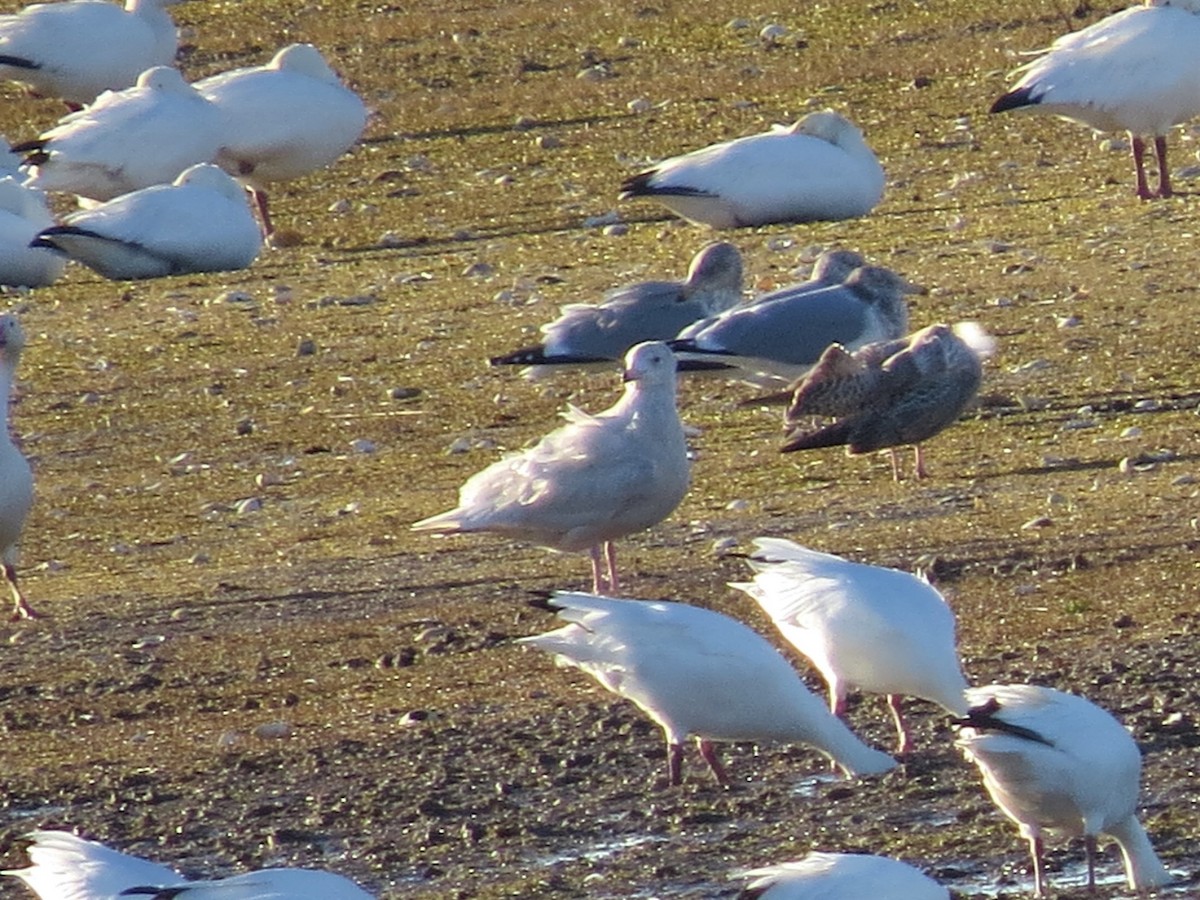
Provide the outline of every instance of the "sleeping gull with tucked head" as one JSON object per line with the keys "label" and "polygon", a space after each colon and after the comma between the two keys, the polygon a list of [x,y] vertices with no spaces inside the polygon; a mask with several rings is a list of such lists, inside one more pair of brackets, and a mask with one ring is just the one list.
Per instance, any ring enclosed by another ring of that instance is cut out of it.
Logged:
{"label": "sleeping gull with tucked head", "polygon": [[731,783],[713,748],[714,741],[800,742],[815,747],[850,775],[878,775],[896,766],[893,758],[864,744],[810,692],[793,668],[768,641],[744,624],[723,614],[682,603],[616,599],[592,594],[556,592],[547,603],[567,624],[553,631],[519,640],[554,655],[560,664],[580,668],[607,689],[632,701],[663,729],[668,745],[668,784],[681,783],[683,742],[695,737],[701,754],[722,786]]}
{"label": "sleeping gull with tucked head", "polygon": [[632,345],[645,341],[671,339],[692,322],[718,313],[735,305],[741,298],[743,275],[741,254],[735,246],[725,241],[706,245],[694,256],[684,281],[650,281],[634,283],[613,291],[599,304],[571,304],[563,308],[560,318],[542,327],[543,343],[490,359],[492,365],[527,365],[527,374],[534,375],[567,367],[575,368],[599,364],[610,365],[620,360]]}
{"label": "sleeping gull with tucked head", "polygon": [[[670,515],[686,494],[690,475],[686,441],[676,407],[675,358],[662,342],[646,342],[634,346],[625,357],[624,394],[613,407],[593,415],[571,406],[564,415],[568,423],[542,438],[535,446],[501,460],[473,476],[461,487],[457,508],[414,523],[412,529],[443,534],[490,531],[533,542],[558,551],[590,551],[594,591],[620,591],[613,541],[656,524]],[[608,573],[602,573],[602,556]]]}
{"label": "sleeping gull with tucked head", "polygon": [[832,109],[810,113],[791,126],[775,126],[769,131],[700,149],[662,162],[630,178],[621,185],[620,199],[645,197],[661,203],[684,219],[722,229],[771,224],[843,219],[866,215],[883,198],[884,171],[857,127]]}

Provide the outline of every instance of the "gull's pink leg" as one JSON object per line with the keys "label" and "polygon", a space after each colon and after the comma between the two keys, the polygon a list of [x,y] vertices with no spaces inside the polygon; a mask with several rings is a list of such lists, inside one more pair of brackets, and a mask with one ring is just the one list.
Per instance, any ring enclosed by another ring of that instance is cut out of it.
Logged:
{"label": "gull's pink leg", "polygon": [[901,481],[902,477],[898,455],[896,448],[889,448],[889,454],[892,467],[893,476],[893,480],[897,482]]}
{"label": "gull's pink leg", "polygon": [[668,742],[668,785],[675,786],[681,784],[682,778],[682,768],[683,748],[681,744]]}
{"label": "gull's pink leg", "polygon": [[1159,170],[1159,196],[1165,198],[1172,196],[1173,191],[1171,186],[1169,170],[1167,162],[1167,147],[1166,136],[1155,136],[1155,147]]}
{"label": "gull's pink leg", "polygon": [[912,737],[903,718],[901,710],[901,696],[897,694],[887,694],[887,702],[895,722],[899,738],[897,754],[903,756],[911,752],[913,742]]}
{"label": "gull's pink leg", "polygon": [[727,787],[731,784],[727,774],[718,757],[713,743],[705,739],[697,739],[699,751],[702,757],[709,766],[721,786]]}
{"label": "gull's pink leg", "polygon": [[1145,141],[1139,136],[1131,135],[1131,150],[1135,166],[1136,180],[1136,189],[1138,197],[1144,200],[1152,199],[1153,196],[1149,190],[1147,183],[1144,164]]}
{"label": "gull's pink leg", "polygon": [[618,594],[620,589],[617,571],[615,544],[611,541],[606,541],[604,545],[605,557],[607,566],[608,578],[607,590],[613,595]]}
{"label": "gull's pink leg", "polygon": [[259,214],[264,239],[270,238],[274,234],[275,230],[269,213],[268,202],[268,198],[266,192],[258,188],[248,188],[254,201],[257,210]]}
{"label": "gull's pink leg", "polygon": [[592,566],[593,584],[593,593],[600,594],[606,593],[606,581],[603,573],[601,555],[601,549],[600,545],[593,545],[589,552]]}
{"label": "gull's pink leg", "polygon": [[914,445],[915,475],[916,479],[922,479],[928,477],[928,472],[924,464],[924,457],[922,445],[919,443]]}
{"label": "gull's pink leg", "polygon": [[1029,837],[1029,842],[1034,866],[1035,896],[1041,897],[1046,895],[1043,853],[1043,842],[1039,834]]}
{"label": "gull's pink leg", "polygon": [[1085,848],[1088,871],[1088,882],[1087,886],[1089,891],[1095,891],[1096,884],[1095,879],[1095,858],[1097,850],[1097,842],[1095,836],[1091,835],[1085,835]]}
{"label": "gull's pink leg", "polygon": [[14,601],[14,606],[11,620],[43,618],[43,614],[38,612],[31,607],[25,598],[18,585],[16,572],[14,566],[4,562],[3,566],[4,576],[10,587]]}

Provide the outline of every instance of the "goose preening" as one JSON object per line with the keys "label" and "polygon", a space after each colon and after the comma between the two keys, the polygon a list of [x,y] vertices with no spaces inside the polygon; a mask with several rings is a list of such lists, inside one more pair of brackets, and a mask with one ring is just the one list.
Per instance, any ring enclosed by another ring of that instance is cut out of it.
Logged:
{"label": "goose preening", "polygon": [[187,168],[172,184],[157,185],[127,194],[88,210],[72,213],[61,225],[44,228],[32,243],[66,256],[111,279],[139,279],[198,272],[235,270],[247,267],[255,260],[261,247],[261,234],[242,187],[217,165],[204,163]]}
{"label": "goose preening", "polygon": [[756,601],[787,640],[819,670],[828,686],[831,711],[842,716],[847,692],[851,689],[886,695],[898,731],[900,755],[911,751],[913,739],[901,712],[901,697],[910,696],[932,701],[958,717],[966,714],[968,707],[964,693],[967,687],[957,648],[955,616],[939,592],[924,579],[904,572],[855,562],[800,546],[787,539],[756,538],[754,552],[747,561],[755,573],[753,581],[730,583]]}
{"label": "goose preening", "polygon": [[[810,289],[798,284],[768,294],[687,327],[670,345],[680,357],[680,371],[713,371],[765,386],[789,384],[810,370],[831,344],[839,343],[852,348],[902,336],[907,329],[908,313],[905,295],[919,290],[886,267],[865,266],[852,270],[841,283],[814,283]],[[831,273],[821,272],[816,278],[830,279]],[[840,271],[836,261],[831,271]]]}
{"label": "goose preening", "polygon": [[1084,839],[1088,866],[1088,887],[1095,888],[1094,862],[1098,835],[1113,837],[1121,851],[1129,887],[1139,891],[1168,883],[1172,878],[1156,854],[1136,814],[1141,772],[1141,754],[1131,735],[1111,714],[1084,698],[1040,685],[996,684],[967,690],[970,713],[961,721],[956,746],[979,767],[988,793],[1029,842],[1034,868],[1035,893],[1044,896],[1047,885],[1043,859],[1043,834],[1050,831]]}
{"label": "goose preening", "polygon": [[0,78],[18,82],[37,95],[60,98],[75,107],[90,103],[105,90],[119,90],[133,85],[141,72],[154,66],[172,64],[177,51],[177,28],[164,8],[181,0],[126,0],[124,6],[97,0],[69,0],[55,3],[38,3],[26,7],[15,14],[0,16]]}
{"label": "goose preening", "polygon": [[722,229],[761,225],[851,218],[867,214],[882,198],[885,178],[883,169],[857,127],[832,109],[810,113],[789,127],[775,125],[770,131],[717,144],[666,160],[630,178],[621,185],[620,199],[644,197],[657,201],[684,219]]}
{"label": "goose preening", "polygon": [[853,853],[814,852],[799,860],[761,867],[735,873],[738,878],[751,879],[739,896],[741,900],[949,900],[950,895],[947,889],[911,865],[888,857]]}
{"label": "goose preening", "polygon": [[181,898],[188,900],[372,900],[372,896],[345,877],[322,870],[283,868],[264,869],[219,879],[189,881],[171,868],[120,852],[65,831],[34,831],[25,836],[32,842],[28,849],[30,866],[0,873],[18,878],[42,900],[115,900],[120,897],[166,900]]}
{"label": "goose preening", "polygon": [[25,153],[30,176],[28,183],[43,190],[69,192],[94,201],[105,201],[153,185],[170,182],[192,164],[213,160],[220,146],[220,117],[215,107],[196,92],[176,69],[156,66],[140,74],[134,87],[101,95],[94,104],[62,118],[58,124],[34,140],[15,145],[14,150]]}
{"label": "goose preening", "polygon": [[712,744],[725,741],[800,742],[818,749],[850,775],[874,775],[890,770],[896,763],[891,757],[864,744],[811,693],[788,662],[764,638],[741,622],[719,613],[682,603],[616,599],[591,594],[558,592],[547,602],[567,624],[553,631],[519,640],[554,655],[561,664],[577,667],[593,676],[606,689],[632,701],[663,729],[668,745],[668,782],[673,785],[681,782],[683,743],[689,736],[697,740],[699,751],[722,786],[730,782]]}
{"label": "goose preening", "polygon": [[726,242],[708,244],[693,257],[685,281],[647,281],[627,285],[608,294],[600,304],[571,304],[564,307],[559,318],[541,327],[543,343],[490,359],[492,365],[523,365],[530,374],[598,363],[609,365],[621,359],[630,347],[640,342],[671,339],[692,322],[721,312],[735,305],[742,296],[743,268],[741,254],[735,246]]}
{"label": "goose preening", "polygon": [[[921,443],[953,424],[973,402],[982,379],[982,362],[995,351],[995,341],[975,323],[963,322],[952,327],[942,324],[930,326],[901,339],[868,344],[853,352],[837,344],[828,347],[812,370],[795,384],[791,404],[785,414],[785,427],[793,429],[780,449],[783,453],[845,444],[852,455],[891,449],[894,480],[901,479],[895,448],[909,443],[915,447],[915,477],[927,477]],[[837,416],[833,423],[813,428],[810,423],[810,416]]]}
{"label": "goose preening", "polygon": [[33,500],[33,478],[31,469],[25,457],[13,442],[9,431],[8,414],[16,367],[25,344],[25,335],[16,316],[7,313],[0,316],[0,564],[14,600],[12,619],[35,618],[40,615],[31,607],[20,589],[15,568],[18,542]]}
{"label": "goose preening", "polygon": [[46,249],[30,247],[31,242],[39,231],[54,224],[43,192],[24,186],[16,177],[0,173],[0,285],[38,287],[49,285],[61,276],[66,262],[60,255]]}
{"label": "goose preening", "polygon": [[366,126],[367,110],[357,94],[345,86],[312,44],[295,43],[278,51],[266,65],[235,69],[197,81],[194,87],[218,109],[221,119],[222,145],[215,161],[252,190],[267,236],[273,233],[266,192],[268,183],[298,178],[332,164],[356,142]]}
{"label": "goose preening", "polygon": [[[535,446],[502,459],[470,478],[460,489],[458,507],[415,523],[412,529],[437,533],[496,532],[564,552],[590,551],[595,592],[619,590],[614,540],[653,526],[670,515],[686,494],[691,473],[685,436],[676,407],[675,358],[662,342],[647,342],[634,346],[625,357],[624,394],[611,408],[593,415],[571,406],[564,415],[568,423],[544,437]],[[602,572],[602,556],[608,572]]]}
{"label": "goose preening", "polygon": [[1158,164],[1159,185],[1157,195],[1165,198],[1172,194],[1167,157],[1167,135],[1171,128],[1200,114],[1200,55],[1195,50],[1200,41],[1200,2],[1190,0],[1151,0],[1111,15],[1083,29],[1059,37],[1043,55],[1019,68],[1020,77],[1011,90],[992,103],[991,112],[1019,110],[1063,116],[1102,131],[1127,131],[1130,135],[1138,196],[1145,200],[1155,196],[1148,186],[1144,163],[1146,138],[1153,138]]}

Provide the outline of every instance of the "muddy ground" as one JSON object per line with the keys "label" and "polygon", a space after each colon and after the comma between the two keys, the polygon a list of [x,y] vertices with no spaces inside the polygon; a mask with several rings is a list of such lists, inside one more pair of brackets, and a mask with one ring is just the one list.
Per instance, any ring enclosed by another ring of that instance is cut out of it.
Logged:
{"label": "muddy ground", "polygon": [[[958,613],[965,666],[973,682],[1031,680],[1085,693],[1127,722],[1145,751],[1144,823],[1187,896],[1197,873],[1197,544],[1200,379],[1195,360],[1196,129],[1171,135],[1179,198],[1138,203],[1126,152],[1064,121],[985,115],[1018,55],[1112,10],[1041,2],[772,3],[404,3],[192,2],[173,9],[185,30],[181,64],[189,78],[262,61],[294,39],[316,42],[375,112],[362,143],[334,168],[273,192],[286,241],[245,272],[122,284],[74,268],[58,286],[5,298],[30,332],[12,424],[37,472],[37,500],[23,544],[23,584],[47,619],[0,625],[0,863],[22,864],[20,835],[35,826],[67,827],[200,876],[284,863],[334,868],[384,897],[723,897],[737,893],[732,871],[821,849],[883,851],[918,865],[966,895],[1020,896],[1030,883],[1025,847],[953,749],[944,716],[921,709],[919,749],[902,769],[874,782],[829,781],[821,758],[802,748],[729,748],[736,789],[720,791],[693,758],[682,788],[664,788],[662,736],[632,708],[511,641],[551,625],[525,602],[530,592],[586,585],[587,561],[485,536],[439,539],[408,532],[410,522],[451,506],[465,477],[551,428],[565,402],[599,410],[619,392],[616,372],[532,383],[486,366],[486,357],[528,343],[564,302],[589,301],[627,281],[678,275],[711,234],[640,202],[617,205],[615,185],[643,163],[830,106],[859,122],[889,172],[886,200],[866,219],[732,233],[757,288],[787,283],[820,246],[849,246],[930,289],[913,303],[913,325],[975,318],[999,338],[979,409],[929,444],[930,480],[892,483],[886,457],[848,459],[835,450],[779,456],[779,410],[748,404],[746,387],[706,380],[682,385],[680,409],[697,432],[693,490],[670,520],[620,546],[630,596],[691,600],[770,629],[748,600],[725,586],[746,568],[714,549],[769,533],[876,564],[930,568]],[[0,130],[17,140],[47,127],[62,110],[4,88]],[[853,727],[881,747],[893,740],[880,699],[864,698],[850,710]],[[1062,896],[1079,896],[1081,845],[1055,844],[1051,865]],[[770,23],[789,29],[774,45],[756,37]],[[1103,873],[1119,882],[1119,864],[1110,852]]]}

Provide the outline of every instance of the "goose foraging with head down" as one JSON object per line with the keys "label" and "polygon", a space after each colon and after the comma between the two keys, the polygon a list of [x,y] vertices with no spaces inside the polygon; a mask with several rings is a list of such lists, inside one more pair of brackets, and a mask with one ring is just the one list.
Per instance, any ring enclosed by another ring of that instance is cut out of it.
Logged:
{"label": "goose foraging with head down", "polygon": [[1011,90],[992,103],[991,113],[1014,110],[1052,114],[1078,121],[1099,131],[1127,131],[1130,136],[1138,197],[1149,200],[1156,195],[1148,187],[1144,163],[1146,137],[1153,137],[1158,165],[1159,184],[1157,197],[1172,195],[1165,137],[1172,128],[1200,114],[1200,20],[1200,3],[1195,0],[1149,0],[1145,3],[1117,12],[1083,29],[1058,38],[1043,55],[1016,70],[1021,76]]}
{"label": "goose foraging with head down", "polygon": [[1094,890],[1096,839],[1101,833],[1114,838],[1121,850],[1129,888],[1143,890],[1168,883],[1172,877],[1158,858],[1136,814],[1141,772],[1141,753],[1127,730],[1109,713],[1084,698],[1042,686],[996,684],[967,690],[970,713],[959,722],[960,732],[955,744],[979,767],[989,794],[1002,812],[1017,824],[1021,835],[1030,841],[1036,896],[1044,896],[1047,887],[1043,857],[1043,834],[1048,831],[1084,837],[1088,866],[1088,887]]}
{"label": "goose foraging with head down", "polygon": [[583,669],[609,690],[632,701],[663,729],[668,745],[668,782],[673,785],[681,782],[683,743],[690,736],[696,738],[700,752],[722,786],[730,782],[717,757],[714,741],[800,742],[816,747],[850,775],[883,774],[895,766],[893,758],[864,744],[811,693],[790,665],[769,642],[747,626],[723,614],[682,603],[620,599],[581,593],[556,592],[547,603],[567,624],[558,629],[518,641],[553,654],[560,663]]}
{"label": "goose foraging with head down", "polygon": [[15,567],[18,541],[33,501],[33,475],[27,460],[11,439],[8,422],[8,413],[16,367],[25,344],[25,335],[16,316],[4,313],[0,318],[0,564],[14,600],[12,619],[35,618],[41,616],[28,603],[19,586]]}
{"label": "goose foraging with head down", "polygon": [[657,201],[686,220],[722,229],[771,224],[843,219],[866,215],[883,198],[884,171],[859,130],[848,120],[830,109],[809,114],[790,126],[774,126],[770,131],[703,148],[662,162],[630,178],[621,185],[620,199],[646,197]]}
{"label": "goose foraging with head down", "polygon": [[[568,423],[542,438],[535,446],[501,460],[468,479],[460,489],[458,507],[415,523],[411,529],[445,534],[490,531],[533,542],[558,551],[590,551],[594,591],[619,592],[614,540],[657,524],[671,514],[687,493],[690,471],[685,435],[676,407],[675,357],[663,342],[646,342],[634,346],[625,357],[624,394],[613,407],[593,415],[570,406],[565,414]],[[602,573],[602,556],[608,572]]]}

